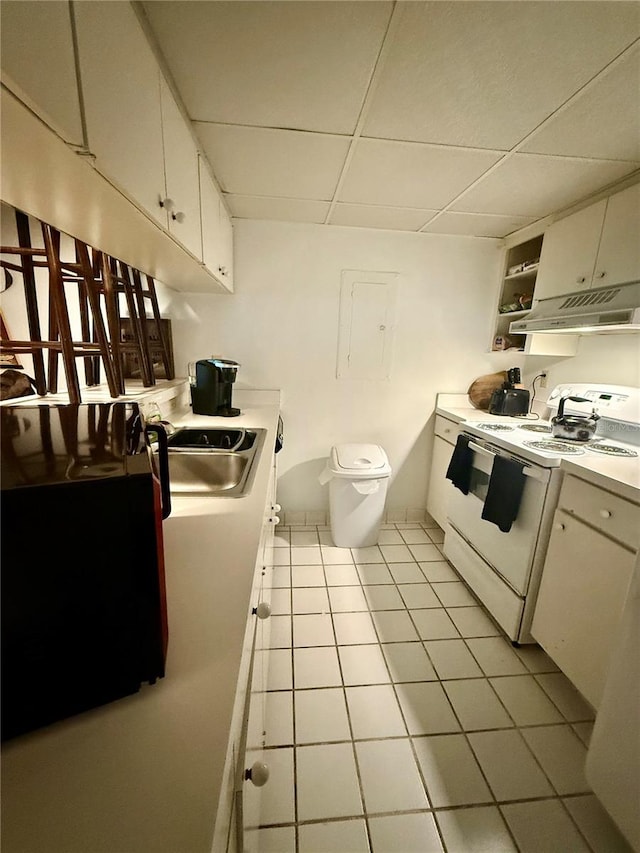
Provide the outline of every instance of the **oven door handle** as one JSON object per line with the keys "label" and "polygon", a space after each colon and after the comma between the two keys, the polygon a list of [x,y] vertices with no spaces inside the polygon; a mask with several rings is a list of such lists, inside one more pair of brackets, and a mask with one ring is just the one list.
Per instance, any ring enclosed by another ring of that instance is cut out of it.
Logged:
{"label": "oven door handle", "polygon": [[[535,469],[528,465],[524,465],[523,470],[523,474],[529,478],[543,482],[546,480],[545,476]],[[473,450],[492,459],[497,455],[491,451],[472,441],[469,440],[468,447]]]}

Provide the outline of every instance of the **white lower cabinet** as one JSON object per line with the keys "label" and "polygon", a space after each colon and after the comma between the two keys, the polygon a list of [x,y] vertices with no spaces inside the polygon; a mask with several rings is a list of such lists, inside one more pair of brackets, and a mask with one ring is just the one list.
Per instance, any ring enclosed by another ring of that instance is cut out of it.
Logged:
{"label": "white lower cabinet", "polygon": [[533,636],[592,706],[597,710],[601,700],[609,666],[612,645],[621,616],[634,566],[640,522],[640,506],[571,475],[565,475],[545,562],[531,630]]}
{"label": "white lower cabinet", "polygon": [[266,710],[271,604],[271,580],[273,565],[273,543],[275,527],[279,520],[277,514],[279,507],[275,502],[275,490],[277,478],[277,463],[274,455],[252,587],[250,608],[246,628],[227,756],[225,778],[218,808],[212,853],[241,853],[245,849],[244,834],[246,828],[259,824],[262,790],[269,777],[268,762],[265,758]]}
{"label": "white lower cabinet", "polygon": [[446,473],[454,448],[459,429],[456,423],[436,414],[433,448],[427,500],[427,511],[436,522],[444,529],[447,519],[447,508],[450,494],[454,488],[451,482],[446,479]]}

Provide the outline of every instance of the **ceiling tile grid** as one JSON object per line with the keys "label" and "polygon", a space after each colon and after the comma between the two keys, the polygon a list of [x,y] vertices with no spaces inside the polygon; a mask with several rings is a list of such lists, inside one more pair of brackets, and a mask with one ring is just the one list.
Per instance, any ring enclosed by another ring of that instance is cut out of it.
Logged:
{"label": "ceiling tile grid", "polygon": [[441,0],[434,2],[332,2],[328,0],[167,0],[142,3],[149,25],[233,216],[499,238],[574,204],[640,170],[640,2],[633,0]]}

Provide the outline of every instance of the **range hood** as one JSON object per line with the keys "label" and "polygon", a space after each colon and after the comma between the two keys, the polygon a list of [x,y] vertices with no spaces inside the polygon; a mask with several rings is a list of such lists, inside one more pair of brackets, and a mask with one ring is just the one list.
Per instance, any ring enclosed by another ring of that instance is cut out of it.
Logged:
{"label": "range hood", "polygon": [[510,324],[509,331],[513,334],[554,333],[574,333],[579,334],[617,332],[640,330],[640,280],[617,285],[573,292],[559,296],[540,300],[533,308],[527,316]]}

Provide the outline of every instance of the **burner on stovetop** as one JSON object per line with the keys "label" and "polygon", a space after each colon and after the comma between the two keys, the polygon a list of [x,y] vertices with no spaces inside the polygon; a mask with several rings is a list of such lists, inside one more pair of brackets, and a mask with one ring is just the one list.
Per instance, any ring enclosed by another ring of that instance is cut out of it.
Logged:
{"label": "burner on stovetop", "polygon": [[599,443],[601,444],[589,444],[586,449],[589,451],[606,455],[624,457],[637,457],[638,453],[634,450],[606,444]]}
{"label": "burner on stovetop", "polygon": [[539,433],[551,434],[553,429],[549,426],[542,424],[524,424],[519,426],[520,429],[526,430]]}
{"label": "burner on stovetop", "polygon": [[566,455],[583,455],[585,451],[582,447],[551,439],[543,439],[541,440],[524,441],[523,444],[535,450],[541,451],[555,456]]}
{"label": "burner on stovetop", "polygon": [[501,432],[512,431],[516,428],[505,424],[489,423],[482,423],[477,426],[484,430],[496,432]]}

